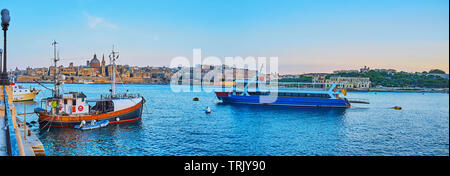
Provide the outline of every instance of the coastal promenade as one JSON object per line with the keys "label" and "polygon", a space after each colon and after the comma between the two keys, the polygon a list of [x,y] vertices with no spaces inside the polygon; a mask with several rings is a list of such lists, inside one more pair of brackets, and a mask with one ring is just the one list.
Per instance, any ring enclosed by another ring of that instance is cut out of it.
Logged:
{"label": "coastal promenade", "polygon": [[0,156],[6,156],[8,155],[7,148],[7,134],[6,129],[5,131],[7,125],[6,124],[5,117],[2,113],[2,115],[0,115]]}
{"label": "coastal promenade", "polygon": [[[0,156],[41,156],[45,155],[45,151],[43,145],[39,139],[28,129],[26,124],[19,119],[16,118],[16,114],[15,107],[12,100],[12,86],[1,86],[0,97],[1,106],[0,111]],[[5,90],[8,93],[4,94]],[[6,99],[8,101],[3,101]]]}

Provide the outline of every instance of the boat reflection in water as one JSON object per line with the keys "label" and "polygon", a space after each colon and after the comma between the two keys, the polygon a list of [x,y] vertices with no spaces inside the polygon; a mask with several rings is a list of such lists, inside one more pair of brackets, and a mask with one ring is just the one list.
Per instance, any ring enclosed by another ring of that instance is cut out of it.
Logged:
{"label": "boat reflection in water", "polygon": [[280,106],[264,106],[253,104],[236,104],[222,103],[217,103],[218,106],[232,106],[234,111],[235,109],[238,116],[239,113],[253,113],[258,116],[258,113],[277,114],[281,116],[285,115],[288,116],[292,116],[292,114],[296,114],[296,116],[300,117],[319,116],[341,117],[345,115],[347,109],[343,108],[328,108],[306,107],[302,107]]}
{"label": "boat reflection in water", "polygon": [[[109,125],[105,127],[94,130],[84,131],[73,128],[54,128],[50,127],[45,129],[36,127],[40,138],[46,146],[46,150],[50,153],[61,155],[87,155],[89,156],[102,154],[103,155],[113,155],[117,156],[122,155],[131,155],[122,151],[127,148],[123,141],[129,140],[142,131],[142,121],[136,121],[123,124]],[[128,142],[131,144],[135,142]],[[127,135],[133,135],[131,137]]]}

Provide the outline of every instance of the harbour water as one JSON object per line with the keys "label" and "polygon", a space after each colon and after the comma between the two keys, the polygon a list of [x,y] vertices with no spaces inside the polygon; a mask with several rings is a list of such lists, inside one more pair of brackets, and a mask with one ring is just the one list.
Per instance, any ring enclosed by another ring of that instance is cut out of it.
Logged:
{"label": "harbour water", "polygon": [[[47,155],[158,156],[183,156],[187,155],[214,156],[219,155],[248,156],[278,156],[283,155],[294,156],[315,155],[373,156],[386,155],[390,156],[401,155],[449,155],[449,93],[428,93],[350,92],[347,97],[370,99],[370,105],[355,105],[349,109],[278,107],[251,105],[229,105],[217,104],[218,100],[212,92],[195,92],[173,93],[168,85],[117,85],[118,92],[128,91],[142,94],[147,101],[141,121],[137,122],[110,125],[104,128],[87,131],[83,131],[67,128],[39,129],[37,124],[31,128],[38,136],[44,145]],[[109,91],[110,84],[65,84],[64,91],[81,91],[91,98],[98,98]],[[36,102],[27,104],[28,113],[40,105],[39,99],[52,95],[50,91],[44,89],[36,98]],[[23,103],[16,103],[16,112],[23,113]],[[25,87],[31,86],[42,89],[38,84],[20,83]],[[28,115],[27,121],[37,121],[37,115]],[[204,110],[208,106],[212,108],[212,114],[205,114]],[[390,109],[395,106],[402,106],[402,110]],[[192,101],[193,97],[198,97],[200,101]],[[52,88],[52,83],[46,86]]]}

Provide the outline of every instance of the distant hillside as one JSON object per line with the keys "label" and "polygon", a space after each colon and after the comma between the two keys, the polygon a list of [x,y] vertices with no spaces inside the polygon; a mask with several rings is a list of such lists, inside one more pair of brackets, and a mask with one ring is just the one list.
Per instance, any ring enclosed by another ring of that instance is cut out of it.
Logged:
{"label": "distant hillside", "polygon": [[297,78],[284,78],[279,80],[279,82],[312,82],[312,78],[311,76],[307,76],[301,75]]}
{"label": "distant hillside", "polygon": [[344,73],[339,73],[327,75],[327,79],[329,76],[336,75],[346,77],[369,77],[371,82],[372,82],[372,86],[399,87],[412,87],[435,88],[449,88],[449,80],[436,75],[430,75],[425,73],[421,74],[410,73],[402,72],[391,73],[385,72],[380,72],[372,70],[362,73],[358,72]]}

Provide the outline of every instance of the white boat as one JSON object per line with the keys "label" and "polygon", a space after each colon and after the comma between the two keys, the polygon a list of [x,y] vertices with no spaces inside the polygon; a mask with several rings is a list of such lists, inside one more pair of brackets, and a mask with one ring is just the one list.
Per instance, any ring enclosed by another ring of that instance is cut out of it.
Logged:
{"label": "white boat", "polygon": [[84,130],[88,130],[104,127],[108,125],[109,123],[109,121],[108,120],[104,120],[96,121],[94,120],[89,123],[87,124],[86,125],[85,121],[84,121],[78,125],[74,126],[74,128]]}
{"label": "white boat", "polygon": [[40,91],[34,88],[24,88],[24,87],[20,85],[16,85],[15,83],[11,83],[11,84],[13,88],[13,101],[30,101],[34,100],[34,99]]}

